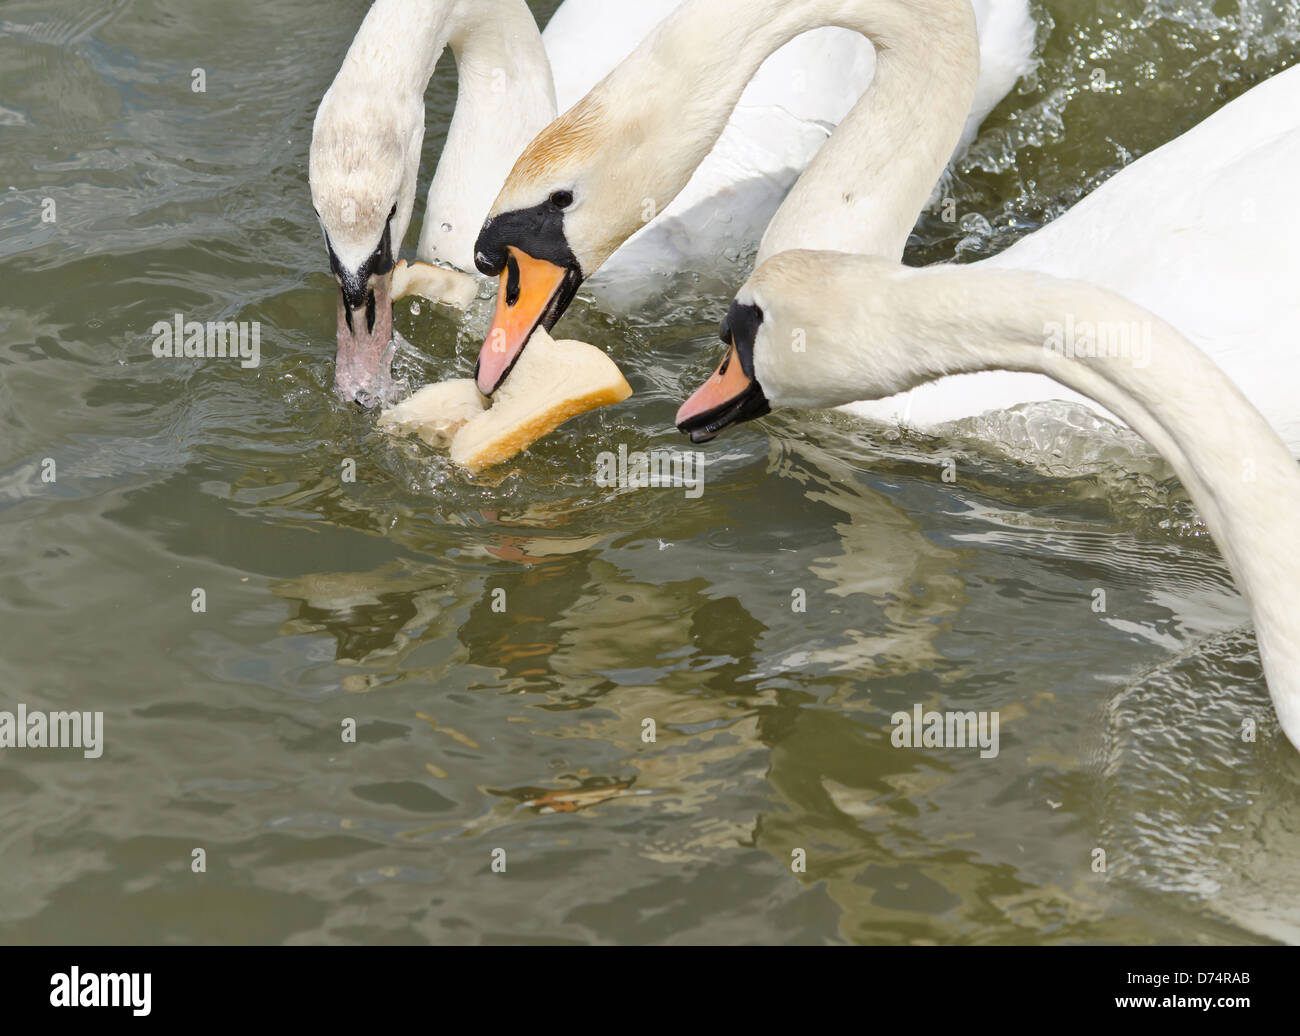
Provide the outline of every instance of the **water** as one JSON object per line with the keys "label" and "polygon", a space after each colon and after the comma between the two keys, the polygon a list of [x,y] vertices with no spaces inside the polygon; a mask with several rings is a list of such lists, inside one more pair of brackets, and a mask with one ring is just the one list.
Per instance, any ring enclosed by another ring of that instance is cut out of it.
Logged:
{"label": "water", "polygon": [[[334,295],[305,180],[311,118],[366,3],[246,2],[7,0],[0,10],[0,708],[103,710],[107,747],[98,761],[65,751],[0,752],[0,938],[7,942],[1245,942],[1300,939],[1300,761],[1276,728],[1241,598],[1168,469],[1125,436],[1080,437],[1054,464],[1022,465],[981,448],[978,427],[940,441],[901,437],[829,414],[786,414],[737,429],[710,447],[705,492],[599,489],[591,473],[599,450],[683,446],[670,424],[677,402],[712,367],[727,292],[683,278],[633,318],[612,317],[580,299],[558,330],[607,347],[637,391],[627,404],[582,418],[508,467],[473,481],[418,444],[388,440],[330,395]],[[980,258],[1051,218],[1112,173],[1298,57],[1300,7],[1292,0],[1054,1],[1041,8],[1042,67],[996,111],[950,185],[964,222],[923,217],[908,259]],[[440,307],[399,305],[400,373],[415,382],[469,373],[488,307],[482,300],[464,327]],[[193,318],[261,321],[263,366],[152,358],[150,326],[180,311]],[[892,713],[914,707],[1000,712],[1001,754],[895,749],[888,738]],[[455,98],[449,59],[430,90],[422,196]],[[1241,716],[1259,717],[1259,741],[1240,744]],[[1043,427],[1019,417],[1025,443]]]}

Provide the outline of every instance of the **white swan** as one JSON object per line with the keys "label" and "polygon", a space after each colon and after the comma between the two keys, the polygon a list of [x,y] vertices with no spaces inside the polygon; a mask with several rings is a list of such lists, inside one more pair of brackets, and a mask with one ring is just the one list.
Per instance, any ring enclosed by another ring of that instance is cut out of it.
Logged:
{"label": "white swan", "polygon": [[377,0],[367,14],[317,112],[310,151],[310,179],[313,201],[325,235],[331,268],[340,285],[335,388],[344,399],[370,403],[385,399],[391,388],[392,319],[391,292],[395,262],[413,210],[424,125],[424,94],[436,63],[447,44],[455,51],[460,74],[457,106],[430,193],[418,256],[468,269],[474,236],[499,183],[527,141],[555,116],[552,77],[534,20],[522,0]]}
{"label": "white swan", "polygon": [[[729,424],[767,412],[768,405],[831,408],[854,400],[884,398],[940,377],[995,369],[1036,373],[1067,385],[1125,420],[1170,462],[1198,507],[1250,605],[1263,664],[1281,726],[1292,743],[1300,749],[1300,611],[1295,606],[1295,588],[1300,579],[1300,468],[1274,429],[1216,364],[1169,324],[1126,299],[1094,285],[1036,273],[976,265],[909,268],[879,257],[795,250],[770,258],[740,291],[722,328],[729,347],[721,367],[679,410],[678,425],[696,441],[706,441]],[[1096,323],[1119,322],[1148,329],[1152,346],[1143,363],[1124,357],[1078,357],[1044,346],[1043,327],[1070,318]]]}
{"label": "white swan", "polygon": [[[375,0],[315,118],[309,180],[340,289],[336,390],[347,400],[383,399],[390,387],[391,299],[409,289],[464,306],[474,290],[461,279],[423,267],[418,282],[407,289],[388,276],[410,221],[423,131],[423,95],[444,46],[451,45],[460,68],[457,107],[429,194],[416,257],[468,272],[474,269],[474,239],[491,202],[525,144],[556,116],[555,90],[566,108],[684,0],[646,0],[637,4],[566,0],[540,38],[524,0]],[[631,304],[656,285],[646,268],[699,269],[715,265],[724,251],[753,244],[796,175],[873,77],[874,51],[859,34],[829,29],[793,41],[768,60],[749,85],[734,116],[676,204],[657,214],[612,266],[622,301]],[[967,127],[967,137],[1031,64],[1035,26],[1025,0],[976,0],[986,70]],[[399,263],[398,279],[412,279]]]}
{"label": "white swan", "polygon": [[[1025,269],[1090,281],[1122,295],[1179,327],[1223,369],[1295,452],[1300,452],[1300,270],[1295,243],[1300,240],[1300,207],[1292,203],[1300,157],[1300,65],[1257,85],[1170,143],[1138,159],[1058,218],[994,257],[972,264],[977,269]],[[943,423],[1026,402],[1066,398],[1096,406],[1041,376],[1001,371],[942,379],[890,399],[847,406],[849,413],[929,430]],[[1112,348],[1123,349],[1124,327],[1110,325],[1096,330],[1109,335]],[[818,243],[788,238],[785,246],[825,247]],[[1086,336],[1080,332],[1076,345],[1087,348]],[[868,251],[849,242],[848,251]]]}
{"label": "white swan", "polygon": [[900,255],[912,226],[959,141],[976,94],[979,63],[978,39],[971,0],[687,0],[586,96],[540,134],[520,156],[477,239],[475,263],[483,274],[501,277],[496,316],[479,356],[478,387],[488,395],[503,381],[537,325],[552,327],[580,285],[649,219],[671,205],[718,140],[743,93],[765,60],[795,37],[826,25],[852,30],[875,43],[879,54],[870,84],[800,178],[767,227],[760,252],[797,234],[807,246],[833,247]]}

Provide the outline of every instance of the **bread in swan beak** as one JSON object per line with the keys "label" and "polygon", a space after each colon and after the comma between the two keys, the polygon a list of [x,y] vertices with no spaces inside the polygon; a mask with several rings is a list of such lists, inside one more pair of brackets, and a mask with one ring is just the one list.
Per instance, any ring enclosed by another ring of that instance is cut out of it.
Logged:
{"label": "bread in swan beak", "polygon": [[428,445],[439,448],[449,448],[456,434],[470,420],[484,411],[489,402],[478,392],[473,379],[456,379],[424,386],[406,399],[382,412],[377,422],[378,428],[397,434],[416,434]]}
{"label": "bread in swan beak", "polygon": [[477,295],[478,287],[476,279],[471,275],[443,266],[418,261],[409,263],[401,259],[394,267],[390,291],[392,302],[410,295],[418,296],[436,304],[448,305],[460,310],[465,310]]}
{"label": "bread in swan beak", "polygon": [[536,329],[507,379],[499,386],[489,410],[487,400],[480,394],[473,379],[459,379],[425,387],[406,400],[382,413],[378,427],[401,433],[415,433],[432,446],[450,445],[451,459],[474,474],[511,458],[574,416],[627,399],[633,392],[615,363],[598,348],[573,340],[554,341],[544,329]]}

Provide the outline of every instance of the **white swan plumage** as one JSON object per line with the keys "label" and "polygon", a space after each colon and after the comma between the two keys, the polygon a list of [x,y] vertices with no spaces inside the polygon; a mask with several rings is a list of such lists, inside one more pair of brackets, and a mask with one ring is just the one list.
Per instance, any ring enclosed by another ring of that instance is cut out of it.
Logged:
{"label": "white swan plumage", "polygon": [[[1300,470],[1288,445],[1234,382],[1202,351],[1169,323],[1116,293],[1086,282],[984,263],[910,268],[881,257],[794,249],[767,259],[738,293],[723,328],[728,354],[718,370],[678,411],[678,426],[698,442],[707,441],[728,425],[767,412],[768,405],[822,408],[889,396],[937,378],[993,370],[1032,372],[1070,387],[1123,419],[1169,461],[1196,504],[1249,603],[1266,676],[1280,723],[1291,743],[1300,749],[1300,612],[1294,605],[1295,586],[1300,579]],[[1080,320],[1137,324],[1150,328],[1151,348],[1144,364],[1123,356],[1072,356],[1043,347],[1043,325],[1063,322],[1070,313]]]}
{"label": "white swan plumage", "polygon": [[[1257,85],[1179,137],[1133,162],[1058,218],[993,257],[971,264],[974,268],[1033,270],[1091,282],[1120,294],[1174,325],[1214,360],[1268,420],[1294,452],[1300,452],[1300,295],[1297,284],[1300,207],[1290,203],[1300,162],[1300,66],[1294,66]],[[996,371],[940,379],[893,398],[845,407],[850,413],[929,431],[949,422],[1024,403],[1066,398],[1105,411],[1093,400],[1063,390],[1058,383],[1036,374]]]}

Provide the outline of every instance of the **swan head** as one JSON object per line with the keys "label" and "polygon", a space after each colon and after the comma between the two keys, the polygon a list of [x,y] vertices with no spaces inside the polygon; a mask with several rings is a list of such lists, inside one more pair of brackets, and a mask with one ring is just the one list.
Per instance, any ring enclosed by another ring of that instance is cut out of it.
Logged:
{"label": "swan head", "polygon": [[756,373],[755,352],[761,335],[765,346],[767,341],[766,313],[757,302],[737,296],[720,326],[719,336],[727,348],[723,360],[713,374],[680,408],[676,418],[677,427],[697,444],[712,440],[725,427],[764,416],[770,412],[771,405]]}
{"label": "swan head", "polygon": [[335,391],[345,401],[374,407],[392,395],[391,361],[393,352],[391,282],[395,261],[412,214],[423,126],[423,109],[408,105],[387,107],[363,90],[338,91],[337,84],[325,96],[316,115],[310,152],[310,186],[329,256],[330,267],[339,288]]}
{"label": "swan head", "polygon": [[499,278],[498,302],[493,324],[480,351],[476,377],[480,391],[489,396],[505,379],[537,326],[550,330],[569,305],[581,284],[629,237],[645,223],[648,201],[665,162],[644,159],[646,142],[656,138],[650,121],[664,119],[647,104],[643,108],[621,103],[617,119],[598,94],[590,94],[541,132],[521,154],[481,229],[475,247],[475,266],[486,276]]}
{"label": "swan head", "polygon": [[720,330],[728,351],[714,374],[681,405],[676,417],[677,428],[697,443],[709,441],[726,427],[768,414],[772,407],[824,408],[889,396],[936,376],[935,358],[895,329],[909,325],[898,314],[905,301],[900,296],[899,265],[883,258],[826,251],[792,250],[775,255],[760,266],[738,293]]}

